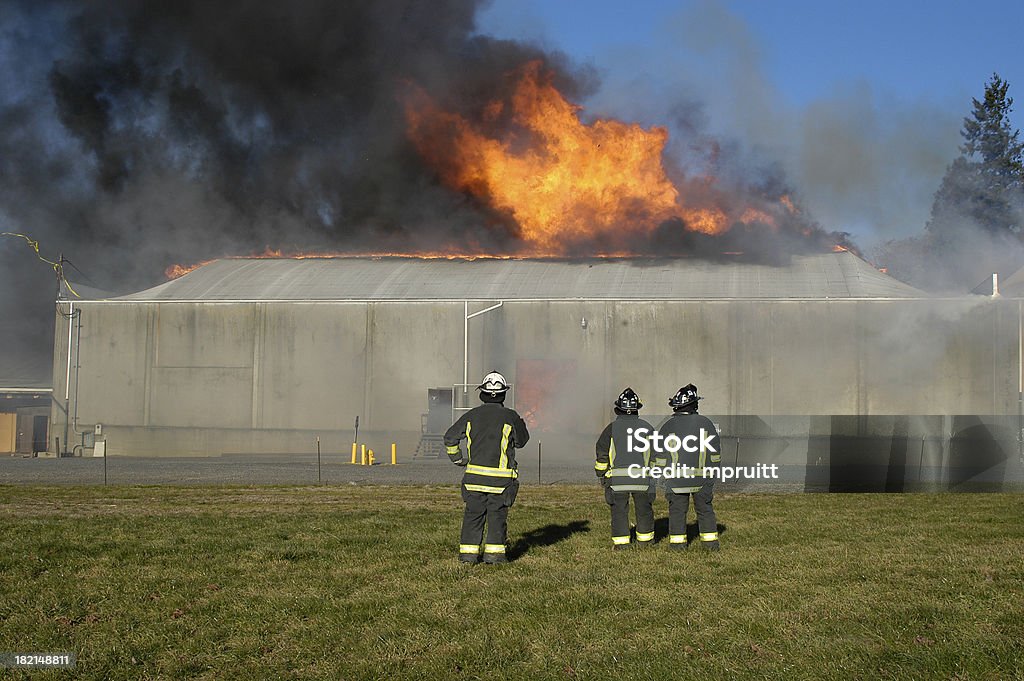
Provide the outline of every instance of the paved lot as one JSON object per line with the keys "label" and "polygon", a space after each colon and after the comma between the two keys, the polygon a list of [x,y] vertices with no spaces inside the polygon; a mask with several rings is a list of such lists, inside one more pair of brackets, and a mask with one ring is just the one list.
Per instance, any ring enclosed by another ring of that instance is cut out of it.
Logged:
{"label": "paved lot", "polygon": [[[152,485],[212,485],[231,484],[240,485],[315,484],[319,481],[316,455],[226,455],[219,457],[198,458],[190,457],[109,457],[106,463],[107,484]],[[458,484],[463,471],[445,459],[415,461],[396,465],[378,464],[371,467],[342,463],[338,454],[322,456],[319,470],[320,482],[327,484]],[[0,456],[0,484],[104,484],[104,460],[100,458],[30,458]],[[525,457],[519,463],[520,479],[523,484],[550,484],[563,483],[597,485],[590,459],[576,463],[543,461],[539,477],[537,461]],[[728,491],[804,492],[804,469],[784,471],[782,479],[762,482],[719,482],[717,490]]]}
{"label": "paved lot", "polygon": [[[242,484],[309,484],[318,482],[317,457],[308,455],[230,455],[205,458],[173,458],[111,457],[106,461],[108,484]],[[371,484],[458,484],[463,470],[450,464],[447,459],[410,462],[397,465],[379,464],[370,467],[338,462],[338,456],[325,456],[320,460],[320,481],[330,484],[346,483]],[[102,484],[104,479],[104,462],[102,458],[42,458],[0,457],[0,484]],[[541,479],[544,483],[593,481],[593,471],[574,465],[544,465]],[[537,482],[537,467],[534,463],[519,466],[523,481]]]}

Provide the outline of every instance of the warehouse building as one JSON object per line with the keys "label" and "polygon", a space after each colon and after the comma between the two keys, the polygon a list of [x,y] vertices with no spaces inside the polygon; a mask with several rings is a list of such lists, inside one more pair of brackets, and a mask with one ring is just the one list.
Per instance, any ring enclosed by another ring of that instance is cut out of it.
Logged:
{"label": "warehouse building", "polygon": [[114,298],[65,302],[57,321],[54,373],[69,401],[52,409],[53,431],[67,430],[76,441],[99,426],[109,455],[181,456],[309,452],[318,436],[327,451],[348,452],[357,415],[361,440],[381,448],[394,440],[405,457],[423,445],[424,431],[436,430],[437,408],[456,411],[476,403],[472,385],[488,370],[499,369],[513,382],[515,407],[526,416],[547,458],[586,462],[593,457],[593,439],[611,416],[610,403],[625,386],[632,386],[648,404],[645,413],[666,413],[666,400],[682,384],[694,382],[705,396],[701,408],[723,427],[724,460],[789,465],[810,487],[902,489],[916,475],[954,485],[981,480],[1001,482],[1018,463],[1021,301],[995,297],[932,298],[877,271],[850,252],[795,256],[787,266],[681,259],[434,259],[428,258],[224,259],[148,290]]}

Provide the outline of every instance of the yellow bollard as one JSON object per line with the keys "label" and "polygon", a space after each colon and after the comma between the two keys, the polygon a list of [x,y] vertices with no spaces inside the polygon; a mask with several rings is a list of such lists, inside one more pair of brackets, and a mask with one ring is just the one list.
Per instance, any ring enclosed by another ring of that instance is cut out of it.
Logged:
{"label": "yellow bollard", "polygon": [[360,461],[361,465],[366,465],[367,458],[366,455],[367,450],[365,444],[361,445],[361,457]]}
{"label": "yellow bollard", "polygon": [[397,460],[396,443],[391,443],[391,465],[397,465]]}
{"label": "yellow bollard", "polygon": [[372,449],[368,450],[368,465],[372,466],[373,464],[374,466],[374,453]]}
{"label": "yellow bollard", "polygon": [[357,459],[357,445],[354,441],[352,444],[351,457],[351,463],[356,465]]}

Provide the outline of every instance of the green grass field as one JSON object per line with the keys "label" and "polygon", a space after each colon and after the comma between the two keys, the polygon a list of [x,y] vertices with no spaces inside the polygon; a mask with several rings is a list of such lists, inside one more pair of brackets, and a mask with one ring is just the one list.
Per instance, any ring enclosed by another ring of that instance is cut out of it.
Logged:
{"label": "green grass field", "polygon": [[[510,517],[511,565],[466,567],[455,561],[462,504],[453,488],[340,486],[314,488],[0,487],[0,652],[64,651],[78,654],[76,671],[17,672],[27,678],[206,678],[441,679],[808,678],[989,679],[1024,678],[1024,495],[748,495],[716,498],[720,524],[726,525],[720,553],[669,553],[666,541],[649,548],[611,552],[607,509],[597,486],[524,487]],[[665,501],[658,498],[658,517],[666,517]]]}

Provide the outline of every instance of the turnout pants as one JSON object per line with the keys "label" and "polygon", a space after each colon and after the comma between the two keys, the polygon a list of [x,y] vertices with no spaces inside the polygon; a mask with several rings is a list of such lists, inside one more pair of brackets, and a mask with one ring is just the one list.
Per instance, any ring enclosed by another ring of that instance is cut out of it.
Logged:
{"label": "turnout pants", "polygon": [[462,486],[462,496],[465,506],[460,543],[460,554],[479,555],[481,551],[481,543],[484,539],[484,530],[486,524],[486,540],[482,548],[484,554],[504,554],[506,550],[508,509],[514,504],[519,485],[518,481],[513,481],[502,494],[471,491]]}
{"label": "turnout pants", "polygon": [[[707,542],[718,541],[717,522],[712,503],[714,482],[710,481],[703,484],[698,491],[692,493],[693,503],[697,516],[700,539]],[[669,508],[669,543],[686,543],[687,517],[691,493],[675,493],[669,488],[666,492]]]}
{"label": "turnout pants", "polygon": [[654,492],[616,492],[606,485],[605,490],[605,499],[611,510],[611,525],[612,541],[614,545],[626,545],[630,544],[629,506],[630,498],[632,498],[636,517],[636,534],[638,543],[646,543],[654,540],[654,517],[653,506]]}

